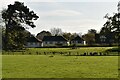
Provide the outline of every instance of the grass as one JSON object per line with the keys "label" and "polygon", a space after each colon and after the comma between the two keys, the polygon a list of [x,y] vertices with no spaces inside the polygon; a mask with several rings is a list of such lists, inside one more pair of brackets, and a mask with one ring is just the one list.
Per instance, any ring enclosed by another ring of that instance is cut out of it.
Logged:
{"label": "grass", "polygon": [[0,80],[2,77],[2,56],[0,51]]}
{"label": "grass", "polygon": [[[6,54],[4,55],[8,54],[21,55],[22,54],[27,55],[28,54],[32,55],[41,54],[46,54],[44,53],[49,54],[50,54],[50,55],[54,53],[55,52],[57,54],[61,52],[65,55],[67,55],[70,51],[71,55],[81,55],[85,53],[86,52],[87,53],[94,52],[98,52],[99,54],[99,52],[111,54],[111,52],[107,53],[109,52],[105,52],[109,49],[112,49],[114,47],[82,47],[80,48],[75,49],[67,48],[30,48],[23,52],[4,52],[3,50],[3,54]],[[116,54],[117,56],[117,52],[112,52],[112,54]]]}
{"label": "grass", "polygon": [[52,57],[44,55],[3,55],[3,69],[2,67],[3,74],[3,78],[117,78],[118,76],[118,57],[116,56],[64,56],[56,55]]}
{"label": "grass", "polygon": [[[111,47],[91,47],[87,48],[86,47],[82,48],[75,49],[67,48],[32,48],[28,49],[24,52],[2,52],[5,54],[3,55],[2,56],[2,77],[5,78],[117,78],[118,76],[118,70],[120,71],[118,67],[118,56],[63,56],[68,53],[65,52],[71,52],[72,55],[76,55],[77,53],[82,54],[85,52],[89,52],[87,53],[94,52],[100,52],[105,53],[109,50],[113,48]],[[62,52],[65,53],[62,55],[58,54],[58,52]],[[116,54],[116,52],[109,52],[109,54]],[[50,53],[57,52],[55,55],[54,55]],[[40,53],[42,55],[36,55],[36,53]],[[44,55],[44,53],[49,53],[46,55]],[[8,53],[10,54],[12,55],[8,55]],[[24,56],[23,54],[24,53]]]}

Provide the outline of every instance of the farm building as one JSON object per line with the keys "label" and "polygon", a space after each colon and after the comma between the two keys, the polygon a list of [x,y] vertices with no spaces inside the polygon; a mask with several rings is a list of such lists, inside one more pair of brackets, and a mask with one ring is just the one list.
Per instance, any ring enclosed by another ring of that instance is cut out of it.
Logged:
{"label": "farm building", "polygon": [[78,36],[76,37],[70,41],[71,45],[76,44],[74,45],[79,45],[84,44],[84,40],[80,37]]}
{"label": "farm building", "polygon": [[68,45],[68,41],[64,38],[61,36],[44,36],[43,40],[42,41],[42,47],[46,47],[55,46],[67,46]]}
{"label": "farm building", "polygon": [[26,47],[30,47],[28,48],[34,47],[32,48],[37,47],[41,47],[41,45],[42,41],[33,36],[30,36],[27,40],[27,42],[25,46]]}
{"label": "farm building", "polygon": [[116,38],[115,40],[115,35],[117,34],[110,32],[112,33],[106,34],[95,34],[95,42],[99,44],[113,44],[117,42]]}

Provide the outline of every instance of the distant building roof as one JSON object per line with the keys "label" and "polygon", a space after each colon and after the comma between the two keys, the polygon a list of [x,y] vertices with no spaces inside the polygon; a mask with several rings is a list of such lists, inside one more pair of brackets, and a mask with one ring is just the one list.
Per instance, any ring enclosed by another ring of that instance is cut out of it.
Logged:
{"label": "distant building roof", "polygon": [[44,36],[43,41],[68,41],[66,39],[61,36]]}
{"label": "distant building roof", "polygon": [[27,42],[42,42],[42,41],[33,36],[30,36],[27,40]]}
{"label": "distant building roof", "polygon": [[78,36],[73,39],[70,41],[85,41],[80,37]]}

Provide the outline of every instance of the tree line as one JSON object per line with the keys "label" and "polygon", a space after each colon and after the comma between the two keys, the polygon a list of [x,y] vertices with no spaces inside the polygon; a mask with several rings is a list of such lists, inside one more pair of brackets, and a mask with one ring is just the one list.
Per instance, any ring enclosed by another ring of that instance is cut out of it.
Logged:
{"label": "tree line", "polygon": [[87,33],[83,35],[80,33],[74,33],[66,32],[62,32],[62,29],[60,28],[51,28],[50,31],[46,31],[44,30],[42,31],[36,35],[37,38],[42,40],[44,36],[62,36],[69,41],[73,39],[78,36],[79,36],[85,40],[88,44],[92,44],[95,43],[95,35],[97,32],[97,30],[93,29],[88,30],[88,32]]}

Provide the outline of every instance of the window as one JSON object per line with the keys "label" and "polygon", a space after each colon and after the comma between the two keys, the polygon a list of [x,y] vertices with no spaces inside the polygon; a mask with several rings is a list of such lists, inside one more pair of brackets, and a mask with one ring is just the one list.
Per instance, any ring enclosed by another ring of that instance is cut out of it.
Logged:
{"label": "window", "polygon": [[33,45],[32,41],[30,44],[31,45]]}
{"label": "window", "polygon": [[48,42],[51,44],[52,44],[52,41]]}
{"label": "window", "polygon": [[43,42],[46,44],[50,44],[50,42],[46,41],[47,42]]}
{"label": "window", "polygon": [[100,36],[101,42],[105,42],[106,41],[106,37],[104,36]]}
{"label": "window", "polygon": [[43,42],[46,44],[47,44],[47,42]]}
{"label": "window", "polygon": [[48,45],[50,42],[47,42]]}

